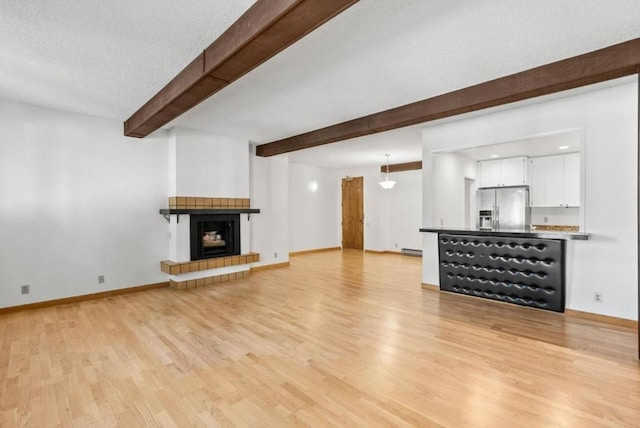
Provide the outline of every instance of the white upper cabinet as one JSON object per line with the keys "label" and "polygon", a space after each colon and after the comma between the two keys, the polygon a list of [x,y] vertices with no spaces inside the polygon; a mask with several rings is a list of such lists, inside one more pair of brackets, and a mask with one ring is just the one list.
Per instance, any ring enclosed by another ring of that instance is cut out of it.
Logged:
{"label": "white upper cabinet", "polygon": [[580,169],[580,153],[572,153],[564,155],[564,201],[567,206],[572,207],[576,207],[580,206],[580,182],[581,178]]}
{"label": "white upper cabinet", "polygon": [[509,158],[483,161],[478,162],[479,187],[488,187],[511,186],[527,184],[527,166],[526,157]]}
{"label": "white upper cabinet", "polygon": [[514,158],[510,158],[502,159],[501,168],[502,186],[522,185],[527,184],[526,165],[527,167],[526,157],[518,157]]}
{"label": "white upper cabinet", "polygon": [[495,187],[500,185],[501,181],[501,160],[492,160],[488,161],[484,161],[478,162],[478,174],[480,183],[480,187]]}
{"label": "white upper cabinet", "polygon": [[530,159],[530,202],[531,206],[540,207],[557,207],[562,206],[564,201],[562,184],[564,179],[563,166],[563,155],[559,156],[552,156],[538,157]]}
{"label": "white upper cabinet", "polygon": [[532,207],[578,207],[580,203],[580,153],[570,153],[572,154],[538,157],[530,159],[530,202]]}

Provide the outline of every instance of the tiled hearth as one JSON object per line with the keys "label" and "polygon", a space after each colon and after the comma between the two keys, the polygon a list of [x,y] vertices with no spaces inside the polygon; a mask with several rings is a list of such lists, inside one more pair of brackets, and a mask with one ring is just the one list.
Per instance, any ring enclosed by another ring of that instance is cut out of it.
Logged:
{"label": "tiled hearth", "polygon": [[[162,272],[170,275],[169,281],[171,286],[178,289],[190,288],[235,280],[248,277],[250,273],[250,264],[260,261],[260,255],[252,252],[237,255],[223,256],[194,260],[197,256],[191,255],[191,261],[185,252],[178,252],[176,256],[179,261],[165,260],[160,263]],[[250,210],[250,199],[243,198],[202,197],[192,196],[176,196],[168,198],[169,210],[189,210],[181,215],[211,214],[224,213],[232,210],[240,213],[259,212],[259,210]],[[187,238],[188,228],[179,233],[183,238]],[[185,224],[180,217],[179,224]]]}
{"label": "tiled hearth", "polygon": [[237,279],[247,278],[250,274],[249,270],[244,271],[233,273],[216,275],[207,277],[190,280],[180,281],[170,280],[169,283],[172,288],[181,289],[193,288],[198,287],[211,285],[219,283],[233,281]]}
{"label": "tiled hearth", "polygon": [[161,271],[171,275],[177,275],[185,273],[202,271],[229,266],[234,266],[258,262],[260,258],[259,254],[255,253],[250,253],[237,256],[222,257],[195,261],[179,263],[171,261],[161,261]]}
{"label": "tiled hearth", "polygon": [[[258,262],[260,258],[259,254],[255,253],[250,253],[242,255],[179,263],[168,261],[161,262],[161,270],[166,273],[172,275],[178,275],[186,273],[204,271],[229,266],[234,266]],[[213,275],[194,279],[178,281],[171,279],[169,284],[173,287],[179,289],[191,288],[236,280],[237,279],[247,278],[250,274],[249,269],[244,271]]]}

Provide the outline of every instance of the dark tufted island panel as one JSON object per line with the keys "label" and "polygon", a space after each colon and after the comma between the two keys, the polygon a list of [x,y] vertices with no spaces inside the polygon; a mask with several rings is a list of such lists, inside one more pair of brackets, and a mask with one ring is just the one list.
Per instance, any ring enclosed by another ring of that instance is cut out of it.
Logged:
{"label": "dark tufted island panel", "polygon": [[564,312],[565,304],[564,258],[564,241],[542,239],[439,234],[440,288],[442,290],[560,312]]}

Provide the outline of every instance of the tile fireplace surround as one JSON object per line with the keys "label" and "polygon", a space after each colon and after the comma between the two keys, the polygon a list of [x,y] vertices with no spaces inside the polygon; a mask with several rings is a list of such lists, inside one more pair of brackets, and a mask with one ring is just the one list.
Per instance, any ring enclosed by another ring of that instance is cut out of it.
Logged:
{"label": "tile fireplace surround", "polygon": [[[250,273],[250,264],[258,262],[261,258],[258,253],[249,252],[238,255],[178,262],[170,260],[165,260],[160,263],[161,271],[170,275],[169,283],[173,288],[183,289],[220,283],[248,277]],[[170,209],[183,209],[190,210],[194,214],[193,210],[201,210],[205,213],[211,214],[218,210],[222,212],[230,210],[250,210],[250,199],[244,198],[199,197],[191,196],[175,196],[168,198],[168,205]],[[230,272],[229,267],[242,266],[247,268]]]}
{"label": "tile fireplace surround", "polygon": [[250,198],[226,198],[204,197],[177,196],[175,197],[169,197],[168,204],[170,209],[235,209],[250,208]]}

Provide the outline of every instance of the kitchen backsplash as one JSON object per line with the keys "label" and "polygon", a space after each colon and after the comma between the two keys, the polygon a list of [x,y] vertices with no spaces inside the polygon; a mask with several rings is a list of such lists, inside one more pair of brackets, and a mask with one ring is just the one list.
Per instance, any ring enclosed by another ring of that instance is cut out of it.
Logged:
{"label": "kitchen backsplash", "polygon": [[576,207],[566,208],[557,207],[541,208],[532,207],[531,210],[531,224],[536,225],[552,226],[565,225],[578,226],[580,222],[579,214],[581,209]]}
{"label": "kitchen backsplash", "polygon": [[533,230],[542,231],[552,231],[573,232],[579,232],[579,226],[557,225],[534,225],[536,224],[532,225]]}

